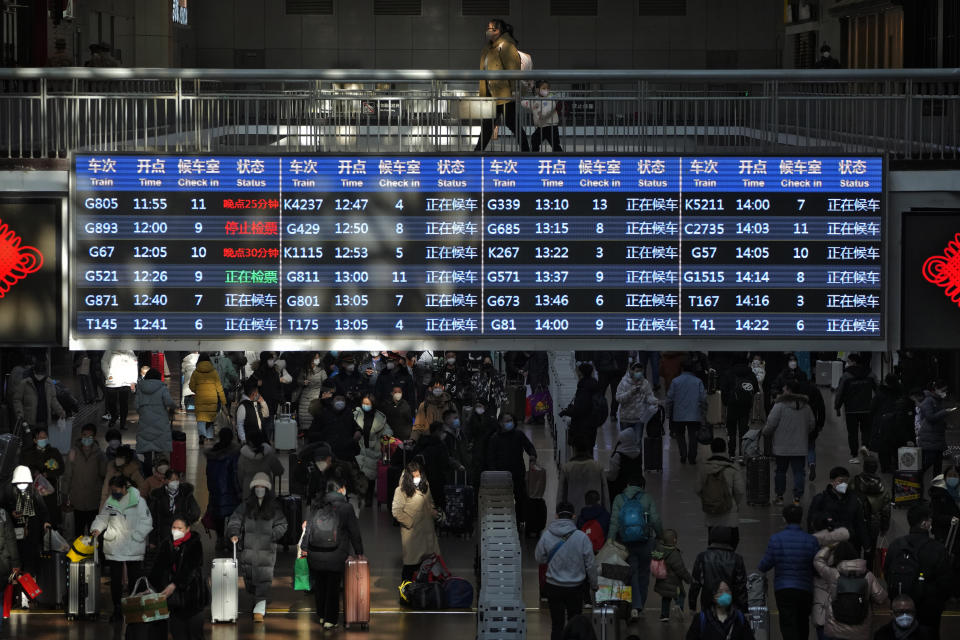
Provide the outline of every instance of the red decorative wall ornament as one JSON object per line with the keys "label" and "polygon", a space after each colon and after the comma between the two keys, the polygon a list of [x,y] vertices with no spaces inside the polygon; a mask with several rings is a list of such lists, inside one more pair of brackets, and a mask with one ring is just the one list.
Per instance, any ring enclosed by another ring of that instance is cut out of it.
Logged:
{"label": "red decorative wall ornament", "polygon": [[21,239],[14,230],[10,229],[7,224],[0,220],[0,298],[3,298],[12,286],[29,275],[40,270],[43,264],[43,254],[34,246],[21,246]]}
{"label": "red decorative wall ornament", "polygon": [[935,255],[927,258],[923,266],[923,276],[929,282],[945,289],[945,295],[960,307],[960,232],[947,244],[943,255]]}

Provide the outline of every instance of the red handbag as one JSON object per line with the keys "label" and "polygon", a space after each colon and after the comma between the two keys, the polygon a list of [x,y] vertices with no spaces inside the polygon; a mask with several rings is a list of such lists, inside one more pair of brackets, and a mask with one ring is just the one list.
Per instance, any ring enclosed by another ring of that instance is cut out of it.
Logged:
{"label": "red handbag", "polygon": [[2,613],[2,619],[9,619],[12,607],[13,589],[13,584],[7,584],[4,590],[3,596]]}
{"label": "red handbag", "polygon": [[32,600],[39,596],[42,592],[36,581],[32,575],[28,573],[23,573],[18,576],[17,580],[26,595]]}

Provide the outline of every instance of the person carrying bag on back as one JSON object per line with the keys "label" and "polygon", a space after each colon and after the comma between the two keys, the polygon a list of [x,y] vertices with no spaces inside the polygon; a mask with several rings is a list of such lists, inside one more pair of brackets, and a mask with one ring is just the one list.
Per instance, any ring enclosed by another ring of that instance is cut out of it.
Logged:
{"label": "person carrying bag on back", "polygon": [[650,576],[650,562],[657,538],[661,537],[663,531],[661,519],[655,504],[650,496],[644,491],[645,479],[641,472],[635,472],[628,481],[628,486],[613,502],[608,539],[613,539],[625,545],[628,552],[627,561],[631,571],[632,600],[631,605],[631,618],[638,618],[646,601]]}

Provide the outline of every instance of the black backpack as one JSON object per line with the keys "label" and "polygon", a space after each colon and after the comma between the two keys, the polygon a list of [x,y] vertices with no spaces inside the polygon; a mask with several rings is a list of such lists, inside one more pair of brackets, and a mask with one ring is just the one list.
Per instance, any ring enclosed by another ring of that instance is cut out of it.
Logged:
{"label": "black backpack", "polygon": [[735,380],[733,392],[733,401],[736,405],[743,406],[748,406],[752,405],[754,395],[756,391],[754,383],[750,379],[737,377]]}
{"label": "black backpack", "polygon": [[923,597],[923,570],[920,563],[919,554],[924,545],[921,544],[918,548],[908,545],[896,557],[888,558],[885,569],[885,575],[891,600],[900,595],[908,595],[916,601]]}
{"label": "black backpack", "polygon": [[602,426],[606,421],[609,415],[609,407],[605,395],[600,392],[592,394],[591,401],[591,410],[590,419],[592,424],[597,427]]}
{"label": "black backpack", "polygon": [[314,513],[311,523],[308,544],[310,549],[321,551],[332,551],[339,547],[339,537],[340,521],[336,506],[330,503],[326,503]]}
{"label": "black backpack", "polygon": [[831,605],[833,617],[838,623],[857,626],[863,624],[870,612],[869,587],[865,577],[840,574],[838,580],[836,590]]}

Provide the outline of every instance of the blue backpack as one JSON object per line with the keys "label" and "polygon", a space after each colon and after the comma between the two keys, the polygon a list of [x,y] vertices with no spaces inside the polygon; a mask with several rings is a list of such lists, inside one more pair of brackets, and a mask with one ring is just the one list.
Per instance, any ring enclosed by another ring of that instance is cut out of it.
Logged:
{"label": "blue backpack", "polygon": [[626,500],[621,508],[619,515],[620,527],[620,537],[622,542],[645,542],[649,539],[648,528],[647,515],[644,510],[644,507],[639,498],[643,494],[639,493],[632,498]]}

